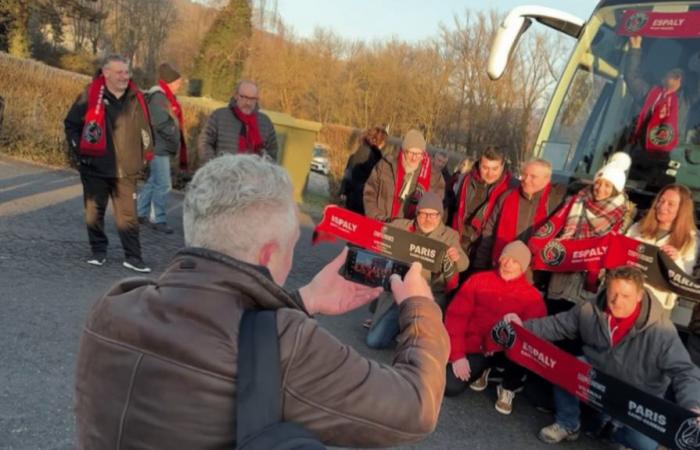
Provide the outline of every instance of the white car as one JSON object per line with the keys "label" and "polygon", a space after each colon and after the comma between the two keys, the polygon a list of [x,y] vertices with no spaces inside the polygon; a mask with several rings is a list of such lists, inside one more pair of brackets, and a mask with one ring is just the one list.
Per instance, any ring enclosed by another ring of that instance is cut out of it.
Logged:
{"label": "white car", "polygon": [[311,171],[323,174],[324,175],[328,175],[330,171],[330,163],[327,150],[323,147],[318,145],[314,147],[312,160],[311,163]]}

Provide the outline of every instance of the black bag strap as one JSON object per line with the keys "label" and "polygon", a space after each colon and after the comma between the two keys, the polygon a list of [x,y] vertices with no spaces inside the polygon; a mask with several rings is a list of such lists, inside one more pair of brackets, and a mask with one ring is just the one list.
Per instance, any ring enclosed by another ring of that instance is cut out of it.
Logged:
{"label": "black bag strap", "polygon": [[245,310],[240,325],[238,343],[238,369],[236,393],[237,443],[243,442],[247,436],[255,433],[272,424],[280,421],[282,417],[280,361],[278,337],[275,311]]}

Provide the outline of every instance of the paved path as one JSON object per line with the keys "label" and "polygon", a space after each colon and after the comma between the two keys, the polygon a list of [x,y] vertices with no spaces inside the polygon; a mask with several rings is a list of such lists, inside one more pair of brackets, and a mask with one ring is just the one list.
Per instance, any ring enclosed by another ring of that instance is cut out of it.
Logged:
{"label": "paved path", "polygon": [[[89,253],[82,215],[82,193],[78,176],[74,172],[47,169],[0,157],[0,343],[0,449],[74,449],[74,429],[72,409],[72,391],[75,360],[80,332],[86,314],[93,301],[116,280],[134,274],[121,266],[121,250],[111,216],[106,220],[110,243],[107,266],[97,268],[83,263]],[[503,448],[524,449],[550,448],[536,440],[535,431],[550,421],[550,417],[537,412],[522,398],[516,398],[516,409],[511,417],[502,416],[493,409],[494,388],[482,393],[469,393],[457,398],[445,400],[437,430],[426,442],[407,448],[426,449],[499,449]],[[175,235],[165,236],[146,229],[141,234],[144,257],[157,275],[182,244],[182,230],[179,218],[181,195],[174,192],[170,198],[169,222],[176,230]],[[302,237],[296,249],[294,267],[288,283],[291,289],[302,285],[339,250],[339,246],[326,244],[313,248],[309,246],[311,219],[304,217]],[[366,355],[387,363],[391,362],[391,351],[371,351],[363,345],[364,330],[358,325],[366,314],[360,310],[341,317],[319,319],[321,323],[340,339]],[[583,439],[579,442],[562,445],[562,449],[598,448],[596,443]]]}

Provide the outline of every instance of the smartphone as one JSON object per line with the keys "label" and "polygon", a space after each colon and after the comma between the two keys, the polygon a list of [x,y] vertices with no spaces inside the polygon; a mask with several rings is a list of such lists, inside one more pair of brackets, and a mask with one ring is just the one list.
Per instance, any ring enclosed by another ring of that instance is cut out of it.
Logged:
{"label": "smartphone", "polygon": [[375,287],[382,287],[386,291],[390,291],[390,278],[392,274],[397,274],[403,277],[409,269],[409,265],[392,259],[382,255],[357,247],[349,247],[347,258],[344,265],[341,269],[341,274],[345,279],[368,286]]}

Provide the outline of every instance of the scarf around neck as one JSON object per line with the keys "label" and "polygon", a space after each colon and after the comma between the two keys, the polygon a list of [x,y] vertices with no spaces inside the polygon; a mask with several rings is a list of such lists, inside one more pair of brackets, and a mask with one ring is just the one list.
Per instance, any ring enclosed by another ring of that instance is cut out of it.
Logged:
{"label": "scarf around neck", "polygon": [[[493,185],[489,186],[487,194],[487,201],[480,206],[473,214],[470,224],[477,234],[480,234],[483,225],[489,217],[499,196],[508,189],[511,177],[510,172],[504,171],[501,177]],[[473,180],[479,183],[483,183],[477,166],[464,178],[460,188],[457,213],[453,219],[452,227],[462,236],[465,226],[466,203],[470,195],[471,181]]]}
{"label": "scarf around neck", "polygon": [[613,196],[601,201],[594,201],[592,186],[582,189],[573,199],[573,203],[566,219],[560,239],[580,239],[600,236],[612,231],[618,231],[621,227],[626,210],[626,197],[624,193]]}
{"label": "scarf around neck", "polygon": [[180,147],[179,162],[181,170],[187,170],[188,166],[188,153],[186,141],[184,135],[184,119],[182,109],[175,95],[164,80],[159,80],[158,84],[163,91],[165,96],[169,103],[171,111],[177,120],[180,132]]}
{"label": "scarf around neck", "polygon": [[[80,155],[96,157],[103,157],[107,154],[105,109],[104,98],[106,88],[106,81],[104,75],[101,74],[93,79],[87,90],[87,109],[84,118],[84,123],[79,146]],[[128,95],[129,92],[134,92],[138,101],[145,120],[150,125],[150,115],[143,95],[138,89],[134,82],[130,79],[127,90],[123,95]]]}
{"label": "scarf around neck", "polygon": [[409,195],[406,199],[401,199],[401,192],[406,174],[403,162],[404,148],[398,152],[397,165],[397,171],[394,189],[391,216],[392,219],[398,217],[405,201],[409,202],[409,209],[405,217],[411,219],[415,216],[415,209],[418,202],[423,193],[428,191],[430,187],[431,175],[431,167],[430,158],[424,153],[423,158],[417,171],[419,171],[415,191]]}
{"label": "scarf around neck", "polygon": [[242,131],[239,135],[239,153],[248,153],[261,154],[264,146],[264,143],[260,134],[257,118],[257,113],[255,110],[250,114],[246,114],[242,111],[237,106],[233,106],[231,109],[234,115],[242,124]]}
{"label": "scarf around neck", "polygon": [[639,141],[642,133],[644,133],[644,147],[647,151],[660,152],[671,152],[679,142],[678,119],[678,96],[676,92],[665,92],[661,86],[654,86],[648,93],[638,118],[633,138],[635,142]]}

